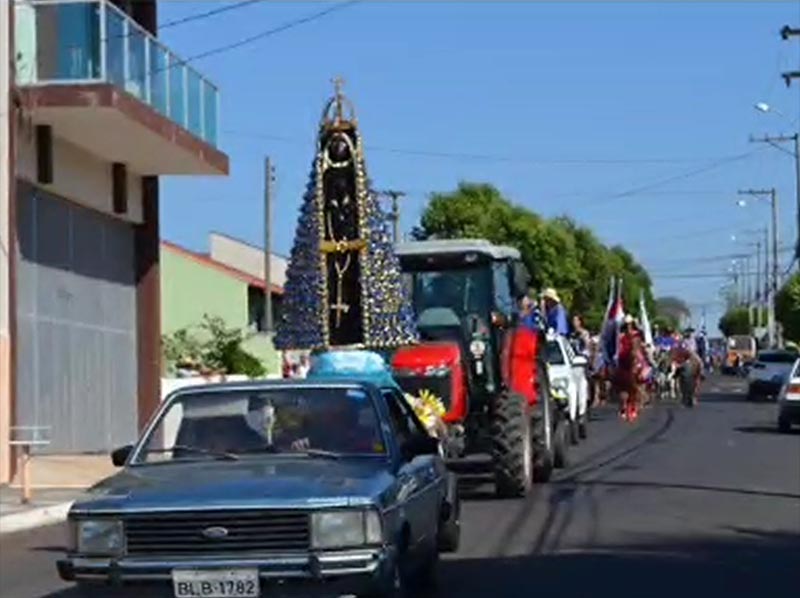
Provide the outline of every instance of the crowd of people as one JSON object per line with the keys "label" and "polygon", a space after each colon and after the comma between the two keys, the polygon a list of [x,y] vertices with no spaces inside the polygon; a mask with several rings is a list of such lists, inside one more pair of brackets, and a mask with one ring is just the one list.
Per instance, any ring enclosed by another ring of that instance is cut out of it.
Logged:
{"label": "crowd of people", "polygon": [[531,292],[520,300],[520,321],[523,326],[564,336],[569,340],[577,354],[585,356],[589,364],[587,370],[592,405],[603,404],[613,397],[619,402],[620,416],[627,420],[636,420],[642,406],[647,404],[654,395],[678,398],[681,380],[688,380],[692,404],[696,401],[697,389],[705,371],[712,367],[712,356],[705,331],[688,328],[682,334],[676,331],[655,329],[646,335],[640,322],[630,314],[623,316],[621,322],[612,323],[610,329],[593,335],[586,327],[583,318],[577,314],[570,319],[567,310],[555,289],[547,288],[540,294]]}

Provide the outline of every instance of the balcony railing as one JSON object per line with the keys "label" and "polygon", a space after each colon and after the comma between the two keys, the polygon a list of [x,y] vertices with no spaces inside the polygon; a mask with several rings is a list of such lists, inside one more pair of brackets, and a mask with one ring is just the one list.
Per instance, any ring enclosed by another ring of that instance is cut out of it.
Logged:
{"label": "balcony railing", "polygon": [[17,84],[23,85],[110,83],[143,101],[163,115],[213,146],[217,145],[219,93],[215,86],[164,46],[130,17],[107,0],[16,0],[16,28]]}

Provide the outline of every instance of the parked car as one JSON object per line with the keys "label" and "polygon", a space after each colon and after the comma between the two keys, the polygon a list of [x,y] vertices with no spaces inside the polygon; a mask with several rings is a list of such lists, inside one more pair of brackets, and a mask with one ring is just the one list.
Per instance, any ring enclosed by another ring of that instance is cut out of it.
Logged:
{"label": "parked car", "polygon": [[792,370],[778,397],[778,430],[785,433],[789,432],[793,424],[800,424],[800,357],[795,362]]}
{"label": "parked car", "polygon": [[794,351],[777,350],[767,350],[759,352],[755,360],[750,367],[747,376],[748,385],[747,400],[753,400],[764,398],[777,397],[788,377],[798,357]]}
{"label": "parked car", "polygon": [[757,350],[757,343],[756,338],[748,335],[732,335],[727,340],[728,348],[722,369],[722,373],[740,375],[745,365],[750,363],[755,359]]}
{"label": "parked car", "polygon": [[320,592],[364,596],[396,596],[408,585],[423,587],[434,579],[440,551],[456,549],[460,533],[457,487],[438,453],[438,443],[426,431],[396,386],[362,379],[315,379],[210,385],[181,389],[170,395],[136,444],[118,449],[111,456],[122,471],[100,483],[70,509],[68,520],[72,541],[58,568],[61,579],[77,582],[86,596],[118,595],[109,588],[133,584],[134,595],[245,598],[295,591],[307,596]]}
{"label": "parked car", "polygon": [[588,412],[588,400],[589,390],[587,374],[588,361],[585,356],[577,354],[572,346],[563,336],[553,334],[547,336],[546,353],[551,388],[567,397],[566,414],[569,423],[570,439],[573,444],[577,443],[579,438],[586,438],[587,434]]}

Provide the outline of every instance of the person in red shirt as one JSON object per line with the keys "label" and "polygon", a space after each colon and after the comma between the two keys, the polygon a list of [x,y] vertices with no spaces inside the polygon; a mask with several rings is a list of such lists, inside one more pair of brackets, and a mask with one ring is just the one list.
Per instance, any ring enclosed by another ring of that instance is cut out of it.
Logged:
{"label": "person in red shirt", "polygon": [[640,384],[645,362],[642,336],[632,316],[627,315],[620,331],[618,347],[617,365],[614,375],[614,385],[620,400],[620,414],[622,418],[631,421],[635,420],[638,416],[640,398]]}

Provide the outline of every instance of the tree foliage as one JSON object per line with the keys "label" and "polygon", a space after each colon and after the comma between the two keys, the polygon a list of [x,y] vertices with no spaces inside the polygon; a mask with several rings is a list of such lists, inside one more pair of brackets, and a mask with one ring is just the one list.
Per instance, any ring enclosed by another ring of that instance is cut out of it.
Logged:
{"label": "tree foliage", "polygon": [[547,219],[530,210],[513,204],[492,185],[461,182],[454,192],[432,194],[419,224],[412,233],[415,239],[448,238],[484,238],[494,243],[515,246],[521,253],[522,259],[532,276],[532,285],[538,289],[552,287],[557,289],[563,300],[573,313],[580,313],[589,327],[595,329],[599,327],[608,301],[609,281],[612,275],[623,278],[623,298],[626,310],[638,311],[640,291],[644,293],[648,313],[655,313],[651,279],[646,271],[624,247],[606,247],[591,230],[566,217]]}
{"label": "tree foliage", "polygon": [[747,307],[735,307],[727,311],[720,319],[718,325],[719,329],[725,336],[738,335],[748,335],[752,334],[750,323],[750,315]]}
{"label": "tree foliage", "polygon": [[181,329],[162,337],[163,353],[168,370],[183,368],[195,370],[202,373],[225,374],[231,375],[242,374],[251,377],[262,377],[265,373],[265,368],[257,358],[242,348],[245,337],[241,329],[228,327],[221,317],[205,315],[197,330]]}
{"label": "tree foliage", "polygon": [[656,316],[667,326],[673,329],[678,329],[686,319],[690,317],[691,313],[690,309],[682,299],[672,296],[658,297],[655,302],[656,308],[655,307]]}
{"label": "tree foliage", "polygon": [[783,286],[777,295],[775,308],[776,318],[782,325],[784,338],[796,342],[800,341],[800,271],[790,277]]}

